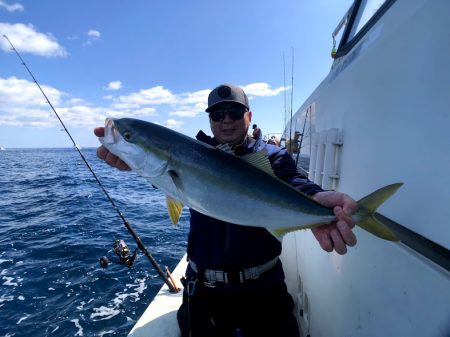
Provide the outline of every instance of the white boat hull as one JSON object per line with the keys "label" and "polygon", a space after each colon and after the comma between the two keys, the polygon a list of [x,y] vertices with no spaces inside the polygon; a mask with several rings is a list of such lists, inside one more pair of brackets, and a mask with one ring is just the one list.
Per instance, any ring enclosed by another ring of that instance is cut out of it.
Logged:
{"label": "white boat hull", "polygon": [[449,1],[397,0],[352,49],[348,54],[336,60],[330,73],[299,110],[293,120],[303,120],[308,107],[312,113],[311,133],[319,138],[337,129],[339,145],[329,145],[332,164],[327,166],[326,151],[311,147],[311,163],[320,169],[310,173],[310,178],[319,183],[346,193],[357,199],[377,188],[393,182],[404,182],[402,188],[387,202],[378,211],[412,232],[411,246],[381,240],[359,229],[354,229],[359,243],[344,256],[323,252],[309,231],[297,232],[284,239],[283,256],[288,286],[296,301],[296,313],[304,336],[318,337],[363,336],[450,336],[450,274],[449,270],[450,226],[450,177],[448,173],[450,142],[450,68],[447,61],[450,50],[450,5]]}

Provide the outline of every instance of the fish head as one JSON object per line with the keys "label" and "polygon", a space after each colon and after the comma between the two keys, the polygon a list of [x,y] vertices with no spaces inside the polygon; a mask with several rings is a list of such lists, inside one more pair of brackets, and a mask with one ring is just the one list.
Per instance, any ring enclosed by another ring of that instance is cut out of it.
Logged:
{"label": "fish head", "polygon": [[112,153],[121,159],[134,171],[145,177],[155,177],[164,173],[170,156],[158,144],[152,136],[152,127],[154,124],[135,119],[127,118],[119,119],[107,118],[105,122],[105,130],[104,137],[99,138],[100,142]]}

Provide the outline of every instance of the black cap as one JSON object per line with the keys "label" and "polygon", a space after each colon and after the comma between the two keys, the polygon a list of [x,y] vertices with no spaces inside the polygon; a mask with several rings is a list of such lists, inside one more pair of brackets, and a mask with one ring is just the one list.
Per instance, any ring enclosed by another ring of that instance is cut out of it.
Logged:
{"label": "black cap", "polygon": [[221,103],[226,102],[230,102],[237,103],[243,106],[249,111],[249,106],[248,99],[243,89],[239,87],[232,84],[222,84],[211,91],[208,97],[208,107],[205,112],[209,112],[215,109],[213,108]]}

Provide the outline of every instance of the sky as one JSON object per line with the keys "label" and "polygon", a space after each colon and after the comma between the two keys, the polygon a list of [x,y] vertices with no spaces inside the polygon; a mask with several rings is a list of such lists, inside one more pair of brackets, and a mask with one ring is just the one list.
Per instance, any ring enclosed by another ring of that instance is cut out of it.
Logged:
{"label": "sky", "polygon": [[226,2],[210,0],[173,1],[74,0],[0,0],[0,146],[7,148],[54,147],[71,147],[72,143],[43,96],[3,35],[7,35],[32,72],[77,143],[82,147],[97,147],[99,143],[93,132],[94,127],[103,125],[106,117],[131,117],[158,123],[192,137],[201,129],[210,134],[209,122],[205,110],[209,91],[223,83],[233,83],[242,87],[249,97],[254,123],[261,127],[263,134],[283,132],[286,114],[297,110],[330,70],[332,41],[331,34],[351,4],[352,0],[230,0]]}

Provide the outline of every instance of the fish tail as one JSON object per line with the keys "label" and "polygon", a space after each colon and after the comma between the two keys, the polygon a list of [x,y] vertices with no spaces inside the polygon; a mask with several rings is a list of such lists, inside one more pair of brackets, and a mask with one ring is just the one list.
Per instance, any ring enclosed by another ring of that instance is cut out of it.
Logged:
{"label": "fish tail", "polygon": [[375,218],[374,214],[378,207],[393,195],[404,183],[396,183],[394,184],[388,185],[377,190],[365,197],[361,199],[357,202],[359,207],[357,214],[358,218],[357,223],[358,226],[380,238],[391,241],[400,241],[397,237],[386,224]]}

